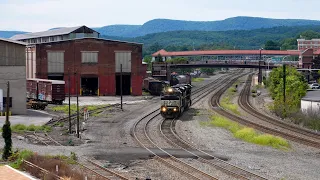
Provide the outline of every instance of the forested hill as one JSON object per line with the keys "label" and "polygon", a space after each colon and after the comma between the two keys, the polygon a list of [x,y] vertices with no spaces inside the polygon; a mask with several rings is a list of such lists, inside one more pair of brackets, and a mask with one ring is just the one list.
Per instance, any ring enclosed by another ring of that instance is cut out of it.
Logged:
{"label": "forested hill", "polygon": [[113,37],[107,36],[102,36],[105,38],[122,40],[126,41],[144,43],[144,55],[149,55],[163,48],[169,51],[186,50],[201,49],[199,50],[208,49],[259,49],[265,45],[266,41],[270,40],[275,41],[278,45],[274,49],[292,49],[296,49],[297,40],[300,36],[307,39],[314,38],[320,38],[320,25],[315,26],[307,26],[285,27],[264,28],[253,30],[241,30],[219,31],[177,31],[160,33],[156,33],[134,38]]}
{"label": "forested hill", "polygon": [[202,31],[216,31],[239,30],[248,30],[264,28],[268,28],[280,26],[295,26],[316,25],[320,25],[320,21],[311,20],[289,19],[273,19],[267,18],[249,17],[245,17],[242,16],[238,17],[234,17],[219,21],[184,21],[180,20],[160,19],[155,19],[147,22],[142,25],[116,25],[106,26],[99,28],[93,28],[103,35],[111,36],[130,37],[136,37],[154,33],[174,31],[191,31],[195,30]]}
{"label": "forested hill", "polygon": [[17,31],[0,31],[0,38],[9,38],[17,34],[22,34],[27,32]]}

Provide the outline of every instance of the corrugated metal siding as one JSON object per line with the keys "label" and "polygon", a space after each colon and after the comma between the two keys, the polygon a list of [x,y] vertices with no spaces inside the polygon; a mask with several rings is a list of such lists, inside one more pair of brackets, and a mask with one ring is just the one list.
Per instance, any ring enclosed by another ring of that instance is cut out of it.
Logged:
{"label": "corrugated metal siding", "polygon": [[0,65],[5,66],[25,66],[26,62],[26,60],[25,47],[20,45],[15,44],[2,41],[0,41]]}
{"label": "corrugated metal siding", "polygon": [[85,52],[81,52],[81,59],[82,63],[98,63],[98,52],[94,51],[90,52],[91,51],[87,51]]}
{"label": "corrugated metal siding", "polygon": [[58,51],[60,52],[49,51],[47,52],[48,66],[48,73],[64,73],[64,52]]}
{"label": "corrugated metal siding", "polygon": [[131,52],[115,52],[116,69],[115,71],[118,72],[120,72],[120,64],[122,64],[122,71],[125,72],[131,72]]}

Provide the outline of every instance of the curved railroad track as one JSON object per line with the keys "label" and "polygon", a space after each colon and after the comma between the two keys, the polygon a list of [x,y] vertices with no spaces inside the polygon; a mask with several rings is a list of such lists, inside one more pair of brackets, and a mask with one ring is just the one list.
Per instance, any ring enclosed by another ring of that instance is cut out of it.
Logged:
{"label": "curved railroad track", "polygon": [[[85,157],[82,156],[78,158],[77,164],[84,168],[87,171],[91,173],[91,175],[97,176],[104,179],[109,180],[114,180],[119,179],[124,180],[128,180],[130,179],[110,169],[103,167],[103,165],[98,162],[94,159],[89,159]],[[51,144],[55,144],[59,146],[63,146],[62,144],[56,141],[51,137],[47,134],[44,136],[42,136],[34,132],[33,135],[37,140],[41,141],[44,145],[48,146]]]}
{"label": "curved railroad track", "polygon": [[[175,127],[176,119],[172,120],[164,119],[161,124],[160,127],[160,131],[161,133],[169,143],[178,148],[182,148],[183,149],[194,156],[199,160],[203,162],[213,166],[237,178],[242,179],[261,179],[265,180],[266,178],[231,164],[220,159],[197,148],[188,142],[184,140],[179,136],[175,130]],[[212,157],[213,161],[210,161],[204,158],[202,158],[202,155]],[[237,76],[232,78],[231,81],[232,82],[242,76],[243,75],[239,75]],[[194,153],[188,150],[196,150],[197,153]],[[200,100],[201,98],[197,99]]]}
{"label": "curved railroad track", "polygon": [[[255,123],[250,121],[247,121],[248,124],[253,127],[269,133],[275,134],[294,141],[307,145],[318,148],[320,148],[320,133],[315,132],[280,120],[276,119],[265,114],[252,107],[249,100],[250,94],[250,87],[252,76],[253,75],[249,75],[245,85],[241,92],[239,97],[238,102],[241,108],[249,114],[267,123],[267,125]],[[276,126],[275,128],[271,128],[272,126]]]}
{"label": "curved railroad track", "polygon": [[[197,149],[191,145],[187,142],[178,137],[176,133],[172,128],[175,121],[163,120],[160,127],[160,131],[164,136],[169,143],[176,147],[180,147],[191,154],[196,156],[200,160],[225,172],[235,177],[243,179],[267,179],[260,176],[230,164],[218,159],[217,157],[210,155],[214,160],[214,162],[209,161],[201,157],[201,155],[196,155],[188,150],[187,149],[197,150],[204,155],[208,156],[208,153]],[[170,159],[177,162],[177,159],[161,148],[155,143],[152,140],[148,134],[147,128],[149,123],[154,120],[162,119],[164,118],[160,117],[159,109],[156,109],[143,117],[138,121],[134,125],[132,129],[132,135],[139,144],[146,149],[151,153],[158,159],[172,167],[174,166],[173,164],[168,162],[152,151],[150,147],[155,147],[159,149],[166,154],[167,154]],[[217,179],[217,178],[202,171],[197,170],[193,167],[188,167],[193,174],[191,174],[185,169],[186,167],[184,162],[180,162],[179,165],[184,164],[182,168],[180,167],[174,167],[174,168],[187,176],[191,177],[195,179],[202,179],[204,178]],[[206,86],[207,87],[196,92],[202,95],[198,96],[192,95],[198,98],[193,98],[193,103],[201,99],[212,92],[212,87]],[[231,75],[225,79],[236,79],[239,77],[234,78],[234,75]],[[168,126],[167,122],[171,122],[169,126],[171,128],[165,128],[165,126]],[[210,93],[202,93],[201,90],[202,90]],[[219,84],[215,83],[215,86],[220,86]],[[168,133],[169,134],[173,135],[168,137]],[[170,129],[171,133],[168,132]],[[228,80],[223,80],[224,82]],[[196,170],[196,175],[194,174]]]}

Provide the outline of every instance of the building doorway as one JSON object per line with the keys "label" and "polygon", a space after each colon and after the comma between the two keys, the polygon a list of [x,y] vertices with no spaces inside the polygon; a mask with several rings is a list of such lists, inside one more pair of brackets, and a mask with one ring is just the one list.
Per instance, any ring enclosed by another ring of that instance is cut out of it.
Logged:
{"label": "building doorway", "polygon": [[99,87],[98,81],[98,77],[81,77],[81,95],[84,96],[97,96],[98,94],[98,85]]}
{"label": "building doorway", "polygon": [[[125,95],[130,95],[131,93],[131,75],[125,74],[127,75],[122,75],[122,94]],[[116,95],[121,95],[120,88],[120,75],[116,75]]]}
{"label": "building doorway", "polygon": [[49,74],[48,77],[49,80],[64,80],[64,75],[62,74]]}

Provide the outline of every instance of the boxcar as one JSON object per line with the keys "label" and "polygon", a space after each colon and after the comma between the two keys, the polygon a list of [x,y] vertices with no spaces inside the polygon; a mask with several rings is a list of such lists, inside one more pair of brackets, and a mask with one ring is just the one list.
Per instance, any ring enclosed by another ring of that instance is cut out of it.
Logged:
{"label": "boxcar", "polygon": [[27,79],[27,98],[30,99],[48,102],[48,103],[61,104],[62,104],[65,99],[65,81],[58,80],[54,80],[40,79],[34,78],[32,79]]}

